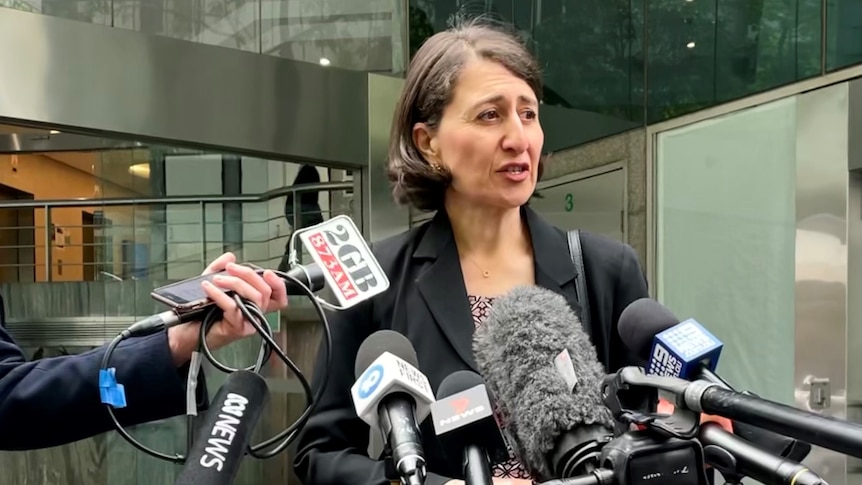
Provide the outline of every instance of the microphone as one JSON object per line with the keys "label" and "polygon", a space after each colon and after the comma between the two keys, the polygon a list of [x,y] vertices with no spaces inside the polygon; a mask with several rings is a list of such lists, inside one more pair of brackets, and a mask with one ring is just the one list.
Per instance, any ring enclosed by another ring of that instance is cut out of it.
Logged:
{"label": "microphone", "polygon": [[797,408],[725,389],[714,384],[695,380],[687,385],[682,395],[685,407],[695,412],[712,414],[729,418],[737,422],[741,422],[756,426],[854,457],[862,458],[862,425],[797,409]]}
{"label": "microphone", "polygon": [[[700,379],[734,392],[733,387],[714,372],[724,344],[692,318],[682,322],[667,307],[656,301],[648,298],[641,298],[628,305],[621,314],[618,326],[618,332],[624,344],[639,356],[647,359],[648,373],[667,375],[693,381]],[[774,454],[799,462],[807,456],[811,449],[810,444],[741,422],[733,422],[734,434]],[[674,362],[673,372],[667,372],[669,362]],[[748,390],[742,394],[758,397]]]}
{"label": "microphone", "polygon": [[648,374],[683,378],[689,380],[706,378],[707,380],[729,388],[728,384],[714,374],[723,347],[723,343],[692,318],[682,322],[668,309],[657,301],[647,298],[641,298],[629,304],[621,313],[618,325],[618,332],[624,344],[639,356],[648,358],[646,370]]}
{"label": "microphone", "polygon": [[239,370],[229,375],[212,402],[212,407],[204,419],[186,459],[184,467],[174,485],[228,485],[233,483],[240,466],[241,461],[251,440],[253,430],[260,418],[269,395],[268,387],[263,377],[253,372]]}
{"label": "microphone", "polygon": [[826,481],[801,464],[775,456],[755,446],[727,431],[719,424],[714,422],[707,422],[702,424],[697,438],[704,446],[704,450],[709,462],[723,473],[727,472],[744,475],[764,483],[779,485],[828,485]]}
{"label": "microphone", "polygon": [[[781,485],[828,485],[820,477],[795,461],[778,457],[750,443],[734,434],[734,424],[726,418],[702,414],[697,439],[703,446],[705,460],[722,474],[727,484],[738,484],[746,476],[756,479],[760,482]],[[660,400],[658,408],[659,413],[672,414],[676,406],[665,400]]]}
{"label": "microphone", "polygon": [[[387,290],[390,282],[353,221],[347,215],[339,215],[319,224],[295,232],[315,262],[305,265],[294,265],[285,273],[288,277],[284,277],[286,294],[307,296],[310,289],[313,294],[328,286],[340,304],[339,310],[350,308]],[[211,281],[219,273],[214,273],[191,278],[154,289],[151,295],[154,299],[171,307],[171,309],[138,321],[121,334],[123,339],[148,334],[183,323],[201,320],[216,307],[202,288],[203,281]],[[254,267],[260,275],[264,269]]]}
{"label": "microphone", "polygon": [[486,380],[491,393],[498,398],[503,421],[507,423],[504,430],[511,438],[510,442],[524,465],[542,480],[569,478],[588,473],[598,466],[598,457],[602,446],[612,438],[614,426],[611,415],[602,403],[601,384],[605,370],[598,362],[594,346],[582,328],[582,324],[562,296],[540,287],[518,287],[496,300],[486,323],[475,331],[473,347],[476,361]]}
{"label": "microphone", "polygon": [[437,401],[431,404],[431,412],[435,433],[441,445],[453,461],[461,461],[463,465],[463,474],[467,485],[492,485],[491,463],[503,463],[508,457],[508,450],[495,418],[484,380],[474,372],[463,370],[449,375],[440,384],[437,395]]}
{"label": "microphone", "polygon": [[423,485],[426,475],[426,466],[419,425],[430,413],[430,404],[435,400],[427,377],[418,370],[418,359],[411,343],[406,337],[392,330],[380,330],[370,335],[360,346],[355,363],[355,373],[357,380],[351,388],[351,393],[357,415],[371,427],[380,431],[387,448],[390,452],[398,473],[404,485]]}

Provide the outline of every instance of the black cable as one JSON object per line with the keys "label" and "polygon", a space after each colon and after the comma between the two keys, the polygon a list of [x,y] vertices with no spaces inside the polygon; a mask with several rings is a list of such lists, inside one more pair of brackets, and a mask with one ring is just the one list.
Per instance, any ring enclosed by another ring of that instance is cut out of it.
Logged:
{"label": "black cable", "polygon": [[[245,369],[259,373],[274,352],[287,366],[300,382],[306,396],[306,407],[303,413],[289,426],[277,435],[249,448],[248,453],[252,456],[260,459],[271,458],[285,449],[298,435],[298,431],[305,425],[326,387],[331,366],[331,331],[323,309],[311,290],[299,280],[281,271],[272,271],[281,278],[291,281],[309,297],[323,327],[325,361],[319,388],[314,392],[301,370],[295,364],[274,341],[272,331],[261,309],[252,302],[233,293],[234,299],[245,320],[249,321],[262,338],[261,346],[256,363]],[[225,365],[217,360],[207,345],[205,337],[214,324],[222,319],[222,311],[214,305],[206,314],[201,323],[198,349],[214,367],[226,373],[231,373],[238,370]],[[186,457],[176,454],[172,456],[151,449],[142,444],[129,434],[117,419],[112,405],[106,402],[105,406],[109,416],[119,434],[136,448],[156,458],[177,463],[183,463]],[[113,352],[120,343],[133,335],[128,328],[115,338],[108,346],[102,360],[101,370],[107,370]],[[275,448],[267,452],[260,452],[274,444],[282,440]],[[264,270],[257,270],[257,274],[262,274]],[[154,324],[150,328],[161,329]],[[152,321],[156,321],[158,317],[154,316]]]}

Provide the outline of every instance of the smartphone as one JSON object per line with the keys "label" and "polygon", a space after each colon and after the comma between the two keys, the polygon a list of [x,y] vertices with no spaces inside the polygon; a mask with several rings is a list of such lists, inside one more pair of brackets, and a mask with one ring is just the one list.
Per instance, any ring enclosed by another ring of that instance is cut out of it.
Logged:
{"label": "smartphone", "polygon": [[[151,294],[152,298],[176,310],[180,313],[185,313],[202,310],[214,305],[204,291],[202,285],[203,281],[212,281],[215,276],[227,273],[224,270],[219,272],[200,276],[168,284],[153,290]],[[259,272],[264,271],[260,268],[251,264],[242,264],[254,269]],[[229,295],[233,293],[229,290],[225,290]]]}

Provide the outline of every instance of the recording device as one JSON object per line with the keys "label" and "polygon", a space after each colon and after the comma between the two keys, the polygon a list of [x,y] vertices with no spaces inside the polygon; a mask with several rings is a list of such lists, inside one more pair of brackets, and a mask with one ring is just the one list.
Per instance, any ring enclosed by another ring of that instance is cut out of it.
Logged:
{"label": "recording device", "polygon": [[[647,375],[642,368],[633,366],[620,369],[617,373],[606,376],[602,389],[606,404],[615,416],[626,415],[615,395],[620,389],[647,388],[663,390],[676,396],[678,404],[673,416],[705,413],[722,417],[755,426],[851,456],[862,458],[862,425],[802,410],[786,405],[728,390],[715,384],[704,381],[687,381],[674,377]],[[661,418],[652,417],[656,422]]]}
{"label": "recording device", "polygon": [[189,452],[183,469],[177,478],[176,485],[228,485],[233,483],[240,466],[241,461],[251,440],[252,433],[261,416],[264,407],[269,396],[269,391],[264,378],[257,374],[246,371],[238,371],[229,375],[213,400],[211,406],[198,431],[197,438]]}
{"label": "recording device", "polygon": [[473,346],[475,358],[492,394],[500,401],[503,422],[510,423],[505,430],[516,453],[528,470],[543,480],[572,477],[586,473],[597,467],[600,450],[612,438],[614,427],[611,415],[603,405],[600,393],[600,385],[604,371],[598,362],[594,347],[582,328],[582,324],[562,296],[541,287],[517,287],[496,300],[487,320],[475,333]]}
{"label": "recording device", "polygon": [[775,456],[757,447],[727,431],[719,424],[712,422],[705,422],[701,426],[698,438],[703,446],[708,461],[725,476],[747,476],[764,483],[779,485],[829,485],[823,479],[806,467],[796,462]]}
{"label": "recording device", "polygon": [[[732,391],[732,387],[714,372],[723,344],[693,319],[682,322],[666,307],[657,301],[647,298],[641,298],[628,305],[621,314],[617,330],[625,345],[640,356],[648,359],[647,369],[657,375],[669,375],[688,380],[705,380]],[[740,422],[734,422],[733,427],[734,434],[771,453],[776,454],[800,463],[811,451],[811,445],[773,432]],[[748,390],[742,394],[758,397]],[[672,367],[674,372],[661,372]],[[673,362],[672,366],[666,364]]]}
{"label": "recording device", "polygon": [[523,464],[542,480],[563,479],[559,483],[635,485],[658,483],[669,485],[704,485],[706,481],[702,448],[698,441],[662,436],[649,431],[631,431],[614,438],[612,419],[602,400],[602,383],[605,371],[597,361],[596,353],[579,320],[563,297],[551,291],[536,287],[520,287],[497,299],[485,325],[475,331],[474,354],[493,394],[499,399],[512,443]]}
{"label": "recording device", "polygon": [[386,448],[404,485],[423,485],[426,475],[426,464],[419,425],[430,413],[430,405],[435,399],[426,376],[418,370],[418,359],[411,343],[406,337],[392,330],[380,330],[367,337],[358,350],[355,365],[356,382],[350,389],[357,415],[371,427],[380,431]]}
{"label": "recording device", "polygon": [[463,370],[449,375],[441,383],[438,389],[436,402],[431,404],[431,412],[435,433],[442,447],[448,455],[450,460],[462,463],[466,485],[492,485],[491,465],[504,462],[508,459],[508,449],[496,421],[485,383],[481,376],[471,371]]}
{"label": "recording device", "polygon": [[[313,264],[292,266],[283,277],[288,295],[307,295],[307,291],[316,292],[328,285],[341,306],[334,309],[344,310],[387,290],[390,282],[350,217],[340,215],[320,224],[295,232],[314,260]],[[218,273],[199,276],[156,288],[151,294],[152,298],[168,306],[170,310],[151,316],[132,325],[127,331],[133,336],[143,335],[182,323],[201,320],[209,312],[219,310],[207,296],[202,287],[203,281],[212,281]],[[262,268],[254,267],[259,274],[263,272]]]}
{"label": "recording device", "polygon": [[[182,318],[196,316],[199,320],[205,312],[215,305],[208,297],[201,286],[204,281],[212,282],[217,275],[228,274],[226,269],[218,272],[200,276],[168,284],[154,289],[151,294],[152,298],[172,308],[172,310]],[[296,280],[285,279],[285,286],[288,295],[305,295],[305,290],[300,284],[314,292],[320,291],[325,285],[324,271],[316,262],[303,266],[295,266],[285,273]],[[255,269],[258,274],[262,274],[264,270],[255,266],[247,265]],[[228,295],[233,293],[227,290]]]}

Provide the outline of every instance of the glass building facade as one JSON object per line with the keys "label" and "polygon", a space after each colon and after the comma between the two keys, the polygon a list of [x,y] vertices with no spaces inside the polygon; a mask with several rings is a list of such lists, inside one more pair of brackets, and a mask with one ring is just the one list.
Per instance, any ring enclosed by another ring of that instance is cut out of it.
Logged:
{"label": "glass building facade", "polygon": [[[561,229],[582,228],[627,242],[635,248],[647,270],[653,295],[682,317],[694,316],[728,344],[719,371],[740,390],[862,423],[862,300],[849,296],[862,290],[862,214],[862,0],[369,0],[0,0],[0,294],[4,300],[6,326],[32,359],[81,352],[103,344],[137,319],[163,309],[149,296],[154,287],[198,274],[206,262],[228,249],[259,266],[278,267],[293,230],[340,213],[351,216],[370,241],[397,233],[429,217],[394,206],[383,169],[392,113],[407,64],[423,40],[460,18],[481,16],[514,25],[542,64],[546,86],[541,113],[549,158],[533,206]],[[0,453],[0,483],[60,484],[169,485],[180,468],[139,453],[113,432],[77,444],[30,452]],[[285,351],[309,375],[321,330],[308,302],[292,298],[289,310],[268,317]],[[273,436],[299,416],[305,404],[297,378],[275,363],[265,369],[272,397],[254,441]],[[166,452],[185,451],[185,422],[177,418],[130,429],[145,444]],[[289,452],[269,461],[245,460],[238,483],[296,483]],[[862,464],[817,448],[808,461],[834,485],[862,482]],[[255,339],[226,348],[219,355],[228,365],[246,365],[254,361],[258,343]],[[211,394],[225,375],[206,368]],[[312,210],[288,201],[316,197]]]}

